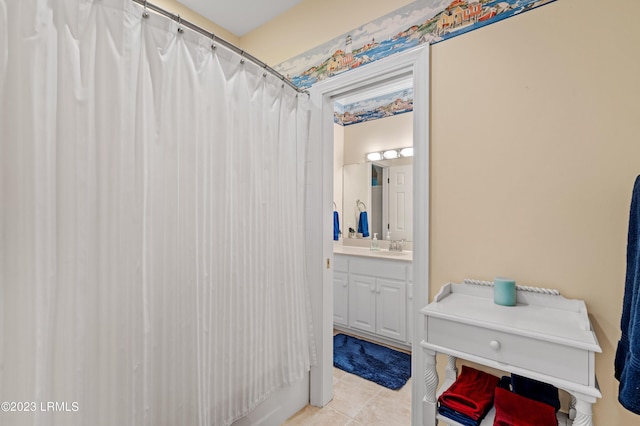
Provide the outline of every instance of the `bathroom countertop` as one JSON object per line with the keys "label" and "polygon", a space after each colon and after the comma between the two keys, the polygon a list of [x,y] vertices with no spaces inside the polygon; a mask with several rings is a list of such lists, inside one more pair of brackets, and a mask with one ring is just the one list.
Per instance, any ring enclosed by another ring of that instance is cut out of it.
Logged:
{"label": "bathroom countertop", "polygon": [[367,247],[346,246],[339,244],[335,244],[333,250],[334,254],[339,254],[375,258],[412,262],[413,256],[412,251],[408,251],[396,252],[381,248],[380,250],[374,251]]}

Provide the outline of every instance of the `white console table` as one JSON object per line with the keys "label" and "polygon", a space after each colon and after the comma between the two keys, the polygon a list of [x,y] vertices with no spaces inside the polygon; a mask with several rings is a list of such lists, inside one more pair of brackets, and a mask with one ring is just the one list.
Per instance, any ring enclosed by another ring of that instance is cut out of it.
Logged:
{"label": "white console table", "polygon": [[[436,353],[446,354],[448,358],[442,391],[452,384],[457,375],[456,362],[457,358],[549,383],[568,392],[572,396],[568,414],[558,413],[559,425],[592,426],[592,404],[601,396],[595,376],[594,353],[601,350],[588,318],[584,301],[565,299],[557,291],[527,287],[518,287],[516,306],[503,306],[494,304],[492,283],[484,281],[466,280],[461,284],[446,284],[432,302],[421,310],[425,323],[425,334],[421,343],[426,359],[424,378],[427,391],[423,400],[423,426],[435,426],[439,420],[450,425],[459,424],[437,413],[437,389],[439,381],[436,365]],[[493,407],[481,424],[492,425],[495,414]]]}

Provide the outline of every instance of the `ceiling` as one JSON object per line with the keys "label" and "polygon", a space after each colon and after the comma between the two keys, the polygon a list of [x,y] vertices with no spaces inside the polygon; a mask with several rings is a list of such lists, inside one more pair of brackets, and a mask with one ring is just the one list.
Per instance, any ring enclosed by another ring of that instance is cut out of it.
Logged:
{"label": "ceiling", "polygon": [[[176,0],[180,3],[239,37],[241,37],[278,16],[304,0],[228,0],[224,1],[216,0]],[[352,93],[335,100],[338,104],[345,105],[371,99],[377,96],[395,92],[412,86],[412,79],[402,79],[385,84],[372,87]]]}
{"label": "ceiling", "polygon": [[179,0],[177,1],[239,37],[241,37],[276,17],[302,1],[303,0],[228,0],[224,1],[214,0]]}

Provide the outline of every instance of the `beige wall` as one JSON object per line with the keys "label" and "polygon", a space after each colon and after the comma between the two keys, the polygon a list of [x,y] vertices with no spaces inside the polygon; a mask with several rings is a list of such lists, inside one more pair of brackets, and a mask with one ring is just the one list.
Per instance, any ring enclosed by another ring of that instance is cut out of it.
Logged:
{"label": "beige wall", "polygon": [[380,151],[389,149],[409,147],[413,145],[413,112],[406,113],[367,122],[346,126],[344,128],[344,164],[364,163],[366,159],[366,154],[373,151]]}
{"label": "beige wall", "polygon": [[601,1],[560,0],[539,9],[435,46],[432,51],[432,96],[431,271],[432,293],[446,280],[458,281],[466,277],[490,278],[498,274],[512,275],[525,284],[558,288],[565,297],[585,299],[603,354],[596,356],[596,370],[603,398],[594,408],[596,425],[631,425],[639,420],[617,403],[617,383],[613,378],[613,360],[617,343],[624,282],[627,227],[630,198],[634,178],[640,173],[640,54],[640,28],[632,17],[640,11],[636,2],[621,0],[606,5],[629,12],[616,23],[616,29],[602,30]]}
{"label": "beige wall", "polygon": [[[628,215],[632,185],[640,170],[640,30],[637,22],[640,6],[636,0],[559,0],[548,5],[433,46],[431,66],[431,297],[446,281],[459,281],[466,277],[490,279],[499,273],[516,277],[521,284],[558,288],[565,297],[585,299],[603,352],[596,356],[597,374],[603,397],[594,408],[595,425],[631,425],[639,420],[617,403],[617,383],[613,378],[613,360],[618,337],[623,290]],[[274,65],[399,7],[409,2],[308,0],[281,17],[241,39],[242,48]],[[616,11],[614,20],[607,11]]]}

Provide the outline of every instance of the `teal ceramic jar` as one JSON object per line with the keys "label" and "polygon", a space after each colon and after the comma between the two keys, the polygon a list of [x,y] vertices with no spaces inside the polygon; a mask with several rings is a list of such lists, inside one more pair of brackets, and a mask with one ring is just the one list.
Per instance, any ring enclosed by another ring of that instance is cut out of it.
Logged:
{"label": "teal ceramic jar", "polygon": [[496,277],[494,280],[494,303],[499,305],[508,306],[516,306],[516,283],[514,279],[501,277]]}

